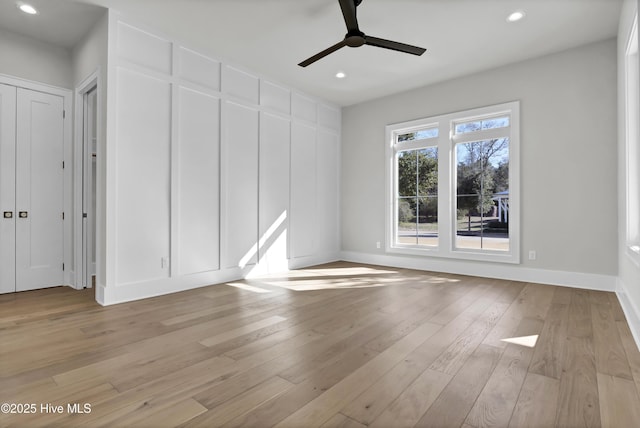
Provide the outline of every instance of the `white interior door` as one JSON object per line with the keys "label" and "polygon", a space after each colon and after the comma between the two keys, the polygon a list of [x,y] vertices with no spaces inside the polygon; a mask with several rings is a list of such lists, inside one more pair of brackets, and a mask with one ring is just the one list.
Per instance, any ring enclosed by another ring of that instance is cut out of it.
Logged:
{"label": "white interior door", "polygon": [[0,212],[2,216],[0,220],[0,293],[15,292],[15,223],[16,219],[15,204],[15,152],[16,136],[15,132],[16,110],[16,87],[0,84]]}
{"label": "white interior door", "polygon": [[18,88],[17,94],[16,149],[16,205],[17,215],[15,219],[16,229],[16,291],[21,291],[63,285],[63,202],[64,196],[63,153],[64,132],[63,123],[63,99],[59,96]]}

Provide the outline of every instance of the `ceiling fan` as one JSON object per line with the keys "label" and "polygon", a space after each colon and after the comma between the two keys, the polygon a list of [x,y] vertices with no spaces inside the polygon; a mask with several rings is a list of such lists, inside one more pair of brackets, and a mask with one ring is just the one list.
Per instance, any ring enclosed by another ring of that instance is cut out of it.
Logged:
{"label": "ceiling fan", "polygon": [[361,4],[362,0],[339,0],[339,2],[348,31],[343,40],[298,64],[300,67],[306,67],[345,46],[354,47],[359,47],[366,44],[367,45],[379,47],[407,53],[419,56],[424,53],[426,49],[402,43],[379,38],[365,35],[359,28],[356,13],[356,8]]}

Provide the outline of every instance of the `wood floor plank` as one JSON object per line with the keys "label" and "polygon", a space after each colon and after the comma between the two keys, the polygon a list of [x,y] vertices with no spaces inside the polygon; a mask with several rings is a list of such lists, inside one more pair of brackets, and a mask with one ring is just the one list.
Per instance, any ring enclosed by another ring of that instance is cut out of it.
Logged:
{"label": "wood floor plank", "polygon": [[248,390],[239,396],[234,400],[226,402],[204,413],[197,417],[191,419],[183,426],[188,427],[199,427],[203,426],[212,427],[222,426],[227,422],[251,410],[266,401],[285,392],[295,385],[281,378],[276,376]]}
{"label": "wood floor plank", "polygon": [[627,427],[638,426],[640,423],[640,407],[637,405],[639,398],[635,385],[632,381],[605,374],[598,373],[597,377],[600,402],[600,412],[602,420],[602,427],[608,428]]}
{"label": "wood floor plank", "polygon": [[[483,284],[481,285],[476,285],[469,291],[460,298],[444,308],[429,319],[429,322],[445,325],[458,316],[462,312],[467,310],[467,308],[472,307],[476,308],[480,313],[495,300],[492,296],[484,294],[492,289],[488,284]],[[482,306],[483,302],[486,306]]]}
{"label": "wood floor plank", "polygon": [[606,304],[591,304],[593,332],[593,341],[596,360],[597,372],[630,380],[633,379],[625,351],[623,347],[610,305]]}
{"label": "wood floor plank", "polygon": [[461,426],[499,361],[502,351],[501,349],[485,345],[479,345],[475,352],[470,357],[462,368],[453,378],[426,412],[416,424],[415,427],[440,427]]}
{"label": "wood floor plank", "polygon": [[512,301],[508,309],[484,339],[482,343],[488,345],[494,346],[502,348],[506,348],[507,344],[504,340],[515,336],[515,332],[523,318],[544,320],[553,299],[556,295],[556,291],[546,286],[541,286],[537,284],[526,284],[521,288],[521,292]]}
{"label": "wood floor plank", "polygon": [[426,323],[397,342],[386,350],[364,365],[320,396],[276,425],[281,428],[286,427],[298,427],[304,425],[320,425],[328,420],[340,410],[344,402],[348,402],[357,397],[377,379],[393,367],[403,358],[425,341],[442,327],[438,324]]}
{"label": "wood floor plank", "polygon": [[560,378],[559,391],[559,398],[557,410],[556,425],[562,427],[571,427],[578,426],[597,427],[601,425],[595,358],[592,341],[588,338],[579,338],[569,337],[563,363],[563,371]]}
{"label": "wood floor plank", "polygon": [[590,295],[588,290],[572,290],[568,313],[567,324],[567,335],[575,337],[593,337],[593,330],[591,320],[591,302]]}
{"label": "wood floor plank", "polygon": [[322,425],[321,428],[365,428],[366,426],[342,414],[339,413]]}
{"label": "wood floor plank", "polygon": [[302,382],[326,366],[331,364],[342,357],[346,352],[359,347],[379,334],[380,330],[393,325],[394,320],[385,320],[379,313],[375,312],[368,316],[364,317],[358,322],[350,325],[348,329],[327,335],[324,339],[321,339],[314,344],[307,357],[292,365],[278,374],[293,383],[298,383]]}
{"label": "wood floor plank", "polygon": [[394,426],[405,427],[414,426],[435,401],[453,377],[438,371],[427,369],[411,384],[387,407],[383,411],[369,426],[373,428],[386,428]]}
{"label": "wood floor plank", "polygon": [[228,331],[200,340],[199,343],[205,346],[210,347],[250,332],[279,323],[287,320],[284,317],[276,315],[250,324],[244,325],[235,329]]}
{"label": "wood floor plank", "polygon": [[[145,406],[145,407],[136,409],[129,414],[124,414],[119,419],[106,421],[105,426],[117,426],[121,424],[144,425],[151,427],[154,426],[178,426],[198,416],[207,412],[207,408],[191,398],[178,402],[166,403],[162,406],[154,407]],[[95,426],[100,426],[99,420]]]}
{"label": "wood floor plank", "polygon": [[[520,342],[522,344],[510,343],[503,353],[497,366],[491,375],[466,419],[466,423],[477,428],[486,427],[504,427],[508,425],[520,391],[524,382],[533,353],[532,343]],[[530,337],[540,332],[543,324],[541,320],[526,318],[521,323],[515,333],[515,337]]]}
{"label": "wood floor plank", "polygon": [[437,370],[452,375],[457,373],[477,347],[484,339],[488,333],[502,316],[510,304],[497,302],[491,306],[462,334],[442,353],[438,359],[431,364],[430,369]]}
{"label": "wood floor plank", "polygon": [[529,428],[550,427],[554,426],[557,410],[557,405],[559,394],[559,380],[533,373],[528,373],[524,382],[511,418],[509,422],[509,428]]}
{"label": "wood floor plank", "polygon": [[230,428],[235,427],[271,426],[275,425],[325,392],[363,365],[375,357],[379,353],[362,347],[351,350],[339,360],[321,369],[311,377],[303,382],[296,385],[281,395],[265,402],[251,411],[229,422],[226,426]]}
{"label": "wood floor plank", "polygon": [[626,318],[624,312],[620,303],[615,293],[607,293],[610,306],[615,321],[625,321],[626,323]]}
{"label": "wood floor plank", "polygon": [[563,359],[566,349],[567,326],[568,320],[568,306],[561,304],[552,304],[549,309],[547,317],[537,342],[533,358],[529,370],[530,372],[559,379],[562,373],[562,367]]}
{"label": "wood floor plank", "polygon": [[384,375],[374,384],[354,400],[341,409],[341,413],[367,426],[415,380],[417,376],[427,368],[428,364],[425,364],[423,360],[412,359],[410,355]]}
{"label": "wood floor plank", "polygon": [[384,333],[379,335],[373,340],[366,344],[367,348],[380,352],[416,328],[421,324],[452,303],[460,296],[456,294],[442,292],[438,295],[430,298],[428,303],[422,303],[418,305],[413,305],[402,312],[403,316],[410,315],[402,322],[398,324]]}
{"label": "wood floor plank", "polygon": [[618,321],[616,323],[622,344],[625,350],[625,352],[638,393],[640,393],[640,353],[637,345],[634,340],[628,324],[624,321]]}
{"label": "wood floor plank", "polygon": [[553,297],[551,303],[562,304],[570,305],[571,301],[571,297],[573,289],[569,287],[557,286],[555,288]]}

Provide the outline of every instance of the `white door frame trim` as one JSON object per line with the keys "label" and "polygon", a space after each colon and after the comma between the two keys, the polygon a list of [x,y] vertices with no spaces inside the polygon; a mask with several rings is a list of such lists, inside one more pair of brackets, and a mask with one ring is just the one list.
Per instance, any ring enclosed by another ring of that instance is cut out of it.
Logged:
{"label": "white door frame trim", "polygon": [[[97,146],[101,145],[101,95],[100,88],[101,84],[100,73],[100,69],[98,68],[80,83],[75,90],[75,101],[74,120],[75,126],[74,141],[74,161],[73,165],[74,171],[83,171],[83,153],[84,139],[83,126],[84,104],[84,95],[95,87],[97,100],[96,122],[97,130]],[[74,186],[74,223],[73,227],[74,233],[74,272],[75,276],[72,285],[75,289],[80,289],[84,288],[83,283],[84,274],[83,245],[83,174],[79,173],[75,175]],[[98,249],[98,233],[94,243]],[[100,169],[98,161],[95,166]],[[96,273],[99,271],[96,266]],[[89,289],[92,284],[88,284]],[[97,264],[101,262],[96,260]]]}

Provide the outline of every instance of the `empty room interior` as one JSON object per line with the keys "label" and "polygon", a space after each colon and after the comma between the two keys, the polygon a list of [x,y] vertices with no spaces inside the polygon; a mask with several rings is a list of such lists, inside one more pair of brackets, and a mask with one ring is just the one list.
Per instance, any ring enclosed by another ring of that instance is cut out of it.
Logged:
{"label": "empty room interior", "polygon": [[637,0],[0,0],[0,427],[467,427],[640,427],[640,72]]}

